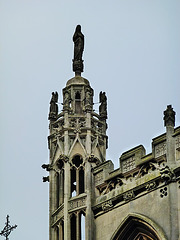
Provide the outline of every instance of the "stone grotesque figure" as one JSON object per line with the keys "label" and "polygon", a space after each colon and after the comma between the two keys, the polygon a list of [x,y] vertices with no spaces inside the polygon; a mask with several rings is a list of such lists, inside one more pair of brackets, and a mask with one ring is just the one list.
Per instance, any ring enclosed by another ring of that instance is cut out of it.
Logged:
{"label": "stone grotesque figure", "polygon": [[173,110],[172,106],[170,105],[168,105],[166,110],[164,112],[164,125],[167,126],[175,126],[175,114],[176,114]]}
{"label": "stone grotesque figure", "polygon": [[100,104],[99,109],[99,113],[101,118],[102,117],[103,119],[107,119],[107,100],[106,93],[101,91],[99,95]]}
{"label": "stone grotesque figure", "polygon": [[80,75],[83,70],[83,62],[82,58],[84,47],[84,36],[81,31],[81,27],[82,26],[78,25],[77,24],[75,32],[73,36],[74,48],[74,52],[73,67],[73,71],[77,74],[75,75]]}
{"label": "stone grotesque figure", "polygon": [[168,165],[163,164],[163,165],[160,169],[161,178],[165,181],[166,184],[170,182],[174,179],[175,179],[175,174],[174,176],[173,170],[172,172]]}
{"label": "stone grotesque figure", "polygon": [[58,94],[59,93],[55,92],[56,93],[52,92],[52,96],[51,98],[50,105],[49,120],[51,120],[56,119],[58,112],[58,104],[57,106],[58,98]]}

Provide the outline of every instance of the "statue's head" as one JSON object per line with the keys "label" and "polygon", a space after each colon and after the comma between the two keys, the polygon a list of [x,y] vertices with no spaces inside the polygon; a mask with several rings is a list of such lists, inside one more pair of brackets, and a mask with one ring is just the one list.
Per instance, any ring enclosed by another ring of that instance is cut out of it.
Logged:
{"label": "statue's head", "polygon": [[76,32],[81,32],[81,25],[77,25],[76,28]]}

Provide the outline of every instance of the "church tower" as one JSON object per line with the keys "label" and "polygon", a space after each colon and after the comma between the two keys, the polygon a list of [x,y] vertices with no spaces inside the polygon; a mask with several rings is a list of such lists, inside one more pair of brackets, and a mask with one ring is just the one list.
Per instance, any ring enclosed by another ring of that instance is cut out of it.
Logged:
{"label": "church tower", "polygon": [[41,166],[49,172],[49,177],[44,177],[43,181],[49,181],[49,240],[153,240],[180,240],[180,126],[175,128],[175,115],[177,115],[170,104],[164,112],[164,124],[166,128],[166,132],[152,139],[152,152],[147,154],[143,145],[139,145],[123,153],[119,159],[119,168],[114,170],[114,166],[111,160],[106,160],[107,138],[106,134],[107,126],[107,100],[105,92],[100,92],[99,97],[99,114],[93,110],[93,98],[94,92],[90,85],[89,81],[81,76],[83,69],[83,62],[82,58],[84,47],[84,36],[81,31],[81,26],[77,25],[73,38],[74,46],[73,71],[76,73],[72,79],[68,80],[65,87],[62,92],[63,97],[62,110],[58,112],[58,92],[53,92],[50,102],[49,121],[49,134],[48,141],[50,156],[49,163]]}
{"label": "church tower", "polygon": [[73,70],[76,74],[72,79],[68,80],[63,91],[63,109],[59,114],[58,109],[58,93],[53,91],[50,103],[49,122],[49,129],[50,133],[48,139],[48,143],[50,154],[50,162],[41,166],[49,172],[49,177],[44,177],[43,181],[49,181],[50,186],[49,197],[49,205],[50,227],[49,225],[50,240],[84,240],[94,240],[94,218],[92,210],[93,201],[95,193],[93,173],[92,169],[97,165],[105,161],[106,159],[107,138],[106,133],[107,126],[106,122],[107,116],[107,100],[105,92],[100,92],[100,99],[99,114],[93,110],[93,98],[94,92],[90,85],[89,81],[81,76],[83,69],[83,63],[82,56],[84,48],[84,36],[81,31],[81,26],[78,25],[73,36],[74,48]]}

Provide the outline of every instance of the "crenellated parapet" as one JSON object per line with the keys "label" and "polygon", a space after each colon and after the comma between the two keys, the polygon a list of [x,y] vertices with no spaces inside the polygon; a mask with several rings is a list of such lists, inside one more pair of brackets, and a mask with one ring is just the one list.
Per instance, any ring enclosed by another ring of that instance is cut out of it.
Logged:
{"label": "crenellated parapet", "polygon": [[100,165],[95,167],[93,171],[95,182],[96,194],[96,198],[94,202],[93,209],[96,218],[97,217],[106,213],[106,212],[135,200],[148,194],[153,191],[159,191],[159,198],[163,198],[168,196],[168,190],[169,191],[167,186],[174,182],[178,183],[180,179],[180,146],[179,142],[180,136],[180,127],[174,128],[174,133],[172,137],[174,145],[174,149],[176,153],[176,164],[172,166],[167,160],[167,137],[166,133],[163,134],[157,137],[152,140],[152,152],[146,155],[145,148],[141,145],[138,146],[128,151],[123,153],[120,158],[120,168],[114,170],[112,162],[109,160]]}

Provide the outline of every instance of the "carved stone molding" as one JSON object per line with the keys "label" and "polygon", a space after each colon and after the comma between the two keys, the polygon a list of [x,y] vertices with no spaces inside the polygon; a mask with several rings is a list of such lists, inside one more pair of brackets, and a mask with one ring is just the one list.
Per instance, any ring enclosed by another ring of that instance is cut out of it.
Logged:
{"label": "carved stone molding", "polygon": [[157,169],[158,169],[158,165],[154,163],[150,162],[146,164],[141,167],[136,177],[137,178],[139,178]]}
{"label": "carved stone molding", "polygon": [[[165,179],[169,185],[168,179],[173,182],[177,182],[177,186],[180,190],[180,179],[179,175],[180,169],[179,167],[172,172],[172,170],[169,174],[169,170],[167,173],[163,171],[162,174],[163,179],[161,178],[159,170],[163,168],[166,170],[170,167],[163,165],[160,168],[159,164],[154,163],[152,164],[155,164],[156,170],[155,168],[156,173],[149,173],[149,177],[146,175],[144,179],[143,178],[141,182],[141,179],[135,179],[135,177],[130,177],[132,178],[132,182],[127,180],[119,175],[112,180],[112,179],[107,183],[108,182],[103,182],[97,186],[95,187],[99,190],[100,194],[97,198],[96,204],[93,206],[93,210],[96,218],[98,216],[105,213],[102,210],[102,204],[106,201],[112,200],[113,204],[113,208],[120,205],[127,204],[131,201],[138,197],[141,197],[149,193],[147,192],[150,191],[159,191],[159,195],[162,199],[168,195],[168,187],[166,184]],[[117,180],[115,179],[119,178],[123,185],[118,187]],[[127,189],[132,189],[130,190]]]}
{"label": "carved stone molding", "polygon": [[112,200],[110,200],[102,204],[102,209],[105,213],[105,211],[109,211],[113,206]]}
{"label": "carved stone molding", "polygon": [[74,133],[81,133],[81,128],[85,127],[86,126],[86,122],[85,118],[72,118],[71,117],[69,126],[74,129]]}
{"label": "carved stone molding", "polygon": [[128,192],[127,191],[124,195],[123,193],[123,198],[125,201],[129,201],[133,199],[134,197],[135,199],[135,195],[133,190]]}
{"label": "carved stone molding", "polygon": [[151,182],[146,185],[146,190],[149,191],[157,187],[157,186],[156,182]]}
{"label": "carved stone molding", "polygon": [[95,175],[95,186],[96,186],[103,183],[104,178],[103,177],[103,171],[101,171]]}
{"label": "carved stone molding", "polygon": [[167,150],[166,149],[166,142],[163,142],[155,146],[155,158],[158,158],[164,155],[165,155]]}
{"label": "carved stone molding", "polygon": [[115,189],[115,182],[114,181],[110,181],[106,186],[105,189],[103,189],[101,194],[104,195],[108,193],[114,189]]}
{"label": "carved stone molding", "polygon": [[122,179],[119,177],[116,178],[108,182],[105,187],[101,188],[99,188],[100,193],[102,194],[100,195],[104,195],[108,193],[118,187],[124,184],[123,183]]}
{"label": "carved stone molding", "polygon": [[63,134],[63,129],[61,128],[62,129],[57,128],[59,129],[54,129],[55,131],[54,135],[55,135],[57,141],[57,138],[61,137]]}
{"label": "carved stone molding", "polygon": [[125,160],[123,160],[122,165],[123,172],[126,172],[131,170],[135,168],[135,156],[133,156]]}
{"label": "carved stone molding", "polygon": [[70,204],[69,207],[70,205],[70,210],[76,209],[77,208],[81,208],[86,206],[86,196],[84,196],[79,198],[73,199],[71,199],[69,203]]}

